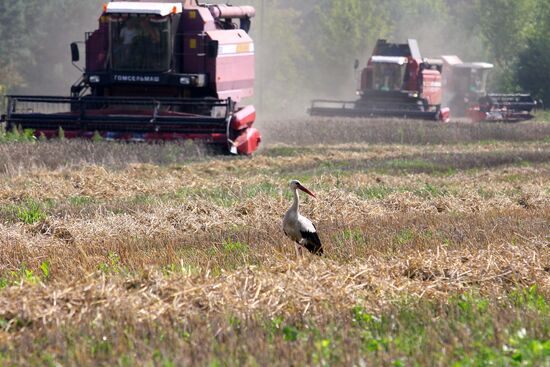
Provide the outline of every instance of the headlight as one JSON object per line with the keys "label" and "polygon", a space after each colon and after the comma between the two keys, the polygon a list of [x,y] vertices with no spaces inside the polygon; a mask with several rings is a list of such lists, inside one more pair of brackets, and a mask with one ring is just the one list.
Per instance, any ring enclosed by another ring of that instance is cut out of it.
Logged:
{"label": "headlight", "polygon": [[180,80],[180,84],[185,85],[190,85],[191,83],[191,79],[188,77],[181,77]]}
{"label": "headlight", "polygon": [[100,76],[94,75],[92,76],[90,76],[89,79],[90,83],[99,83],[100,81]]}

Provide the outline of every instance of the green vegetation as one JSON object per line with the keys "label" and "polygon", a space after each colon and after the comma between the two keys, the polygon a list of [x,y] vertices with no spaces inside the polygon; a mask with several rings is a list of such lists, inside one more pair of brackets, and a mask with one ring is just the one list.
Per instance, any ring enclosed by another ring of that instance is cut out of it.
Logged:
{"label": "green vegetation", "polygon": [[42,281],[46,281],[50,276],[50,265],[48,261],[43,261],[39,263],[38,272],[28,268],[26,264],[22,264],[18,270],[5,272],[4,274],[0,274],[0,290],[9,286],[29,285],[33,285],[37,284]]}
{"label": "green vegetation", "polygon": [[359,197],[367,199],[383,199],[396,190],[386,186],[380,185],[376,185],[378,186],[373,186],[363,187],[357,190],[357,193]]}
{"label": "green vegetation", "polygon": [[34,224],[45,219],[46,219],[47,215],[43,210],[41,205],[38,202],[28,199],[22,206],[18,208],[17,214],[17,218],[22,222],[26,224]]}
{"label": "green vegetation", "polygon": [[[327,315],[320,319],[307,317],[291,318],[281,316],[244,318],[231,314],[213,320],[199,319],[173,324],[151,323],[146,326],[121,326],[113,320],[111,326],[67,326],[56,332],[57,338],[38,338],[29,348],[27,361],[50,361],[52,365],[97,362],[125,366],[137,362],[163,366],[188,365],[230,366],[287,365],[343,366],[352,361],[361,361],[367,365],[409,366],[415,365],[476,366],[547,366],[550,362],[549,314],[538,308],[532,309],[528,300],[518,303],[512,299],[493,300],[471,293],[466,293],[444,302],[403,300],[394,302],[381,313],[373,312],[358,304],[342,314]],[[2,348],[5,362],[15,362],[14,348],[17,343]],[[0,322],[0,326],[6,325],[22,327],[29,324],[26,320]],[[217,338],[204,338],[204,331],[211,328],[218,331]],[[63,345],[67,348],[63,354],[52,354],[53,349]],[[147,336],[146,340],[132,339],[133,334]],[[518,293],[533,292],[521,289]],[[150,347],[141,349],[145,342]]]}
{"label": "green vegetation", "polygon": [[107,258],[108,258],[108,262],[102,263],[99,265],[99,270],[104,273],[107,274],[118,274],[123,273],[124,269],[121,264],[120,257],[116,252],[109,252]]}
{"label": "green vegetation", "polygon": [[22,131],[15,129],[10,131],[6,131],[0,124],[0,143],[11,142],[33,142],[37,140],[34,135],[34,131],[31,129],[26,129]]}

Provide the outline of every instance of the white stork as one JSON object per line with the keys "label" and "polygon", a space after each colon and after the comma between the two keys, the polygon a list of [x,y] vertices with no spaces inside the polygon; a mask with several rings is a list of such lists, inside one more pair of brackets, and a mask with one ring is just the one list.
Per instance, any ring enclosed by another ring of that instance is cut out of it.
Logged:
{"label": "white stork", "polygon": [[298,189],[314,197],[316,196],[306,188],[297,180],[294,180],[290,182],[289,186],[294,195],[294,200],[292,205],[286,213],[283,219],[283,230],[286,236],[295,241],[300,246],[304,247],[313,254],[319,255],[323,255],[323,248],[314,224],[310,220],[299,213],[299,200]]}

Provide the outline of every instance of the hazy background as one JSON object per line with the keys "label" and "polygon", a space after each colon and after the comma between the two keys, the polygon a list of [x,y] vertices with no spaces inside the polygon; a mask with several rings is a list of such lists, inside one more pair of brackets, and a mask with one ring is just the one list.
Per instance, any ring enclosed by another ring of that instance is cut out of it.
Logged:
{"label": "hazy background", "polygon": [[[288,116],[304,114],[312,98],[354,98],[358,75],[353,70],[354,59],[359,59],[363,67],[378,37],[403,43],[408,38],[417,38],[424,57],[438,57],[443,54],[457,54],[465,61],[484,61],[494,63],[497,67],[491,78],[491,90],[505,92],[525,90],[534,93],[537,98],[550,99],[550,2],[545,0],[279,0],[233,0],[233,4],[248,4],[256,7],[258,15],[254,20],[252,31],[258,56],[256,95],[253,101],[264,115]],[[80,74],[70,63],[69,45],[70,41],[83,41],[85,32],[95,29],[103,1],[87,0],[28,0],[24,2],[0,0],[0,84],[4,92],[17,93],[67,95],[70,86]]]}

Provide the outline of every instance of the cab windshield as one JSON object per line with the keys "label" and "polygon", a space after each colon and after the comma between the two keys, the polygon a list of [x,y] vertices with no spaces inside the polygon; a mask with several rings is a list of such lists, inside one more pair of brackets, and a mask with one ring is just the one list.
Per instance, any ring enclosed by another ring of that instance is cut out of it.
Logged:
{"label": "cab windshield", "polygon": [[480,94],[485,94],[486,90],[487,78],[488,78],[489,70],[483,69],[472,69],[470,80],[470,91]]}
{"label": "cab windshield", "polygon": [[406,65],[403,65],[395,63],[374,63],[373,68],[374,89],[382,91],[398,91],[402,90],[405,74],[406,69]]}
{"label": "cab windshield", "polygon": [[151,15],[143,16],[130,15],[132,16],[114,16],[110,17],[110,40],[111,66],[113,70],[126,71],[156,72],[168,70],[170,66],[170,21],[168,17],[163,17]]}
{"label": "cab windshield", "polygon": [[467,67],[463,68],[458,68],[455,72],[456,85],[456,89],[462,93],[469,93],[477,95],[485,94],[488,75],[490,71],[486,69],[482,69],[470,68]]}

